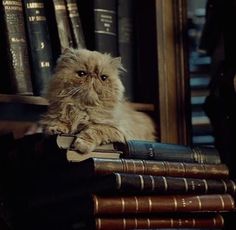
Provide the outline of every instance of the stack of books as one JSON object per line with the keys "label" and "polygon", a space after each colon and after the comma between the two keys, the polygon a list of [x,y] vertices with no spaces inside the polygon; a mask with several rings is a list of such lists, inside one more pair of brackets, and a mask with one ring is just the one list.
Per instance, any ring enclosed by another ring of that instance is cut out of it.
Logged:
{"label": "stack of books", "polygon": [[[101,149],[93,152],[94,156],[87,159],[77,160],[68,158],[74,150],[68,150],[67,144],[61,142],[61,137],[57,136],[46,137],[41,134],[27,136],[14,142],[4,143],[9,160],[2,156],[3,162],[7,165],[4,172],[5,180],[1,180],[5,199],[5,205],[8,211],[9,222],[17,229],[58,229],[119,229],[202,228],[221,229],[224,225],[224,214],[234,212],[235,208],[234,197],[236,186],[230,175],[227,165],[221,163],[219,155],[216,149],[210,147],[192,148],[188,146],[141,141],[129,141],[125,144],[114,143],[112,149],[108,149],[104,152]],[[99,157],[101,153],[114,153],[120,157]]]}

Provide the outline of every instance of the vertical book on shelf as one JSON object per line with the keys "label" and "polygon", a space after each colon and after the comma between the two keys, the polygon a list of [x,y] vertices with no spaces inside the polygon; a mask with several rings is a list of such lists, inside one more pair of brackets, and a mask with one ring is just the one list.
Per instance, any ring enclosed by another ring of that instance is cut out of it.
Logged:
{"label": "vertical book on shelf", "polygon": [[45,94],[47,87],[49,79],[50,80],[52,73],[53,58],[52,54],[51,43],[49,35],[49,31],[47,17],[46,19],[44,0],[26,0],[23,1],[25,13],[25,18],[27,27],[27,31],[30,54],[30,60],[32,68],[31,67],[32,76],[32,80],[34,95],[41,96]]}
{"label": "vertical book on shelf", "polygon": [[26,95],[33,95],[31,80],[31,74],[30,69],[28,49],[25,26],[24,22],[23,5],[22,0],[6,1],[4,0],[0,2],[1,31],[1,36],[0,40],[2,53],[1,53],[3,61],[2,66],[4,76],[2,77],[6,79],[1,79],[1,91],[5,93],[10,93]]}

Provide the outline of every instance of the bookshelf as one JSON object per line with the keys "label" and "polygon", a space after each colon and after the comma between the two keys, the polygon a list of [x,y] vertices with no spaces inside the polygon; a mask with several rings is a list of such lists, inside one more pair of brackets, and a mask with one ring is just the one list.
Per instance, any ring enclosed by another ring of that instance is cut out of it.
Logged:
{"label": "bookshelf", "polygon": [[[189,105],[188,77],[186,65],[185,39],[184,32],[184,25],[186,18],[185,12],[186,6],[186,1],[180,0],[176,1],[166,0],[153,0],[146,3],[140,0],[136,1],[137,7],[143,6],[144,16],[149,14],[153,16],[147,21],[146,17],[138,17],[143,28],[136,28],[142,35],[145,23],[152,23],[150,29],[153,35],[151,39],[145,41],[143,37],[138,37],[142,43],[140,46],[140,55],[143,50],[148,49],[154,57],[148,57],[149,53],[144,55],[146,55],[144,59],[151,60],[152,69],[147,73],[150,75],[149,82],[142,81],[138,83],[138,87],[135,90],[138,100],[132,101],[132,106],[137,110],[146,112],[152,116],[157,124],[159,131],[161,141],[172,143],[188,144],[190,140],[189,134],[190,134],[189,128],[190,120],[188,104]],[[41,96],[26,96],[11,94],[0,93],[0,118],[2,124],[9,122],[14,125],[0,125],[5,132],[7,128],[12,129],[17,129],[24,124],[28,125],[37,121],[42,113],[47,109],[48,103],[46,99]],[[141,73],[145,73],[145,69],[140,69]],[[85,26],[83,24],[83,30],[86,30]],[[140,58],[139,63],[143,61]],[[77,1],[79,5],[81,1]],[[137,20],[135,24],[139,24]]]}

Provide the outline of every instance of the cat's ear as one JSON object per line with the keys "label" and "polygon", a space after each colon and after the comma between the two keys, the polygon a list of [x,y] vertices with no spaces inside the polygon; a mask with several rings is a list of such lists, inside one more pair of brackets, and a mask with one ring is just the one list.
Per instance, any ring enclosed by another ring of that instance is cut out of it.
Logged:
{"label": "cat's ear", "polygon": [[121,61],[121,57],[116,57],[111,59],[111,64],[117,68],[118,69],[126,72],[126,70],[123,66]]}

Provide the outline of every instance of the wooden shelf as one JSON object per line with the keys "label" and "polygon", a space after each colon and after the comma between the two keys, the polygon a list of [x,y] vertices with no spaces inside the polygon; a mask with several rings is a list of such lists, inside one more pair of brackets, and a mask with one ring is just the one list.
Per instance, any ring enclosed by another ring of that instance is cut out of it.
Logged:
{"label": "wooden shelf", "polygon": [[37,96],[32,96],[14,95],[0,94],[0,103],[11,103],[28,104],[47,106],[48,105],[48,101],[45,98]]}

